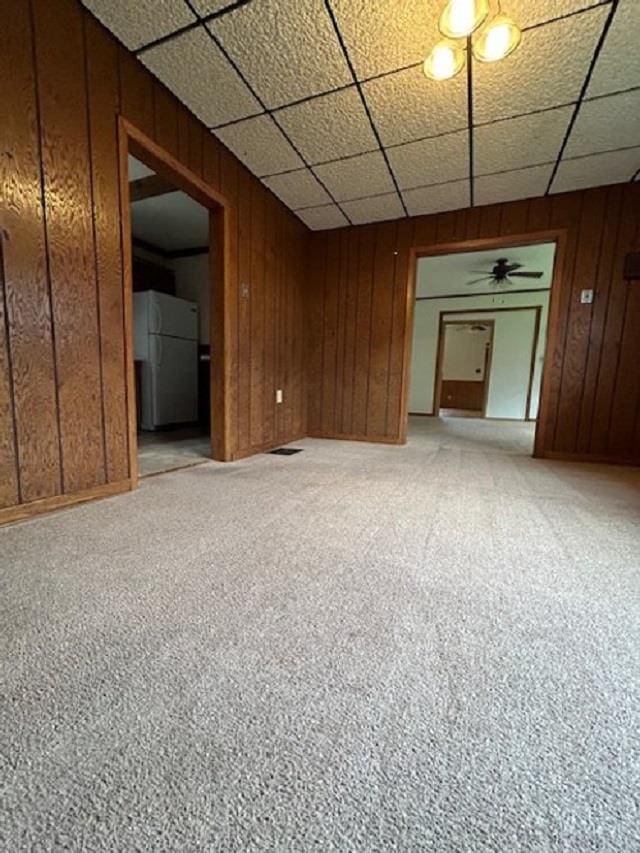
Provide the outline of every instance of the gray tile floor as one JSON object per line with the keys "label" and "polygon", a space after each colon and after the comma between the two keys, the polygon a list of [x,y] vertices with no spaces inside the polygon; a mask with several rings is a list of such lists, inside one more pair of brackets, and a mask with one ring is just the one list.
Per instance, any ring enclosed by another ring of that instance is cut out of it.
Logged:
{"label": "gray tile floor", "polygon": [[206,461],[211,458],[210,436],[199,427],[158,431],[154,432],[139,432],[138,437],[138,450],[139,472],[142,477],[186,467]]}

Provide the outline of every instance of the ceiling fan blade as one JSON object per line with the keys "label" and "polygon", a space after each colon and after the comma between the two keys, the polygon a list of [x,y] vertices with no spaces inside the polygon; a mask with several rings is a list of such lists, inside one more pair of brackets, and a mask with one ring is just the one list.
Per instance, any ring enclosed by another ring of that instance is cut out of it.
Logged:
{"label": "ceiling fan blade", "polygon": [[542,278],[544,274],[543,272],[513,272],[508,274],[513,277],[532,278],[537,279]]}
{"label": "ceiling fan blade", "polygon": [[469,286],[485,281],[493,280],[494,276],[492,275],[487,275],[482,278],[470,281],[465,284]]}
{"label": "ceiling fan blade", "polygon": [[519,263],[515,263],[511,264],[507,264],[502,268],[508,273],[520,269],[523,265]]}
{"label": "ceiling fan blade", "polygon": [[488,276],[492,276],[493,274],[493,270],[469,270],[468,273],[471,274],[475,274]]}

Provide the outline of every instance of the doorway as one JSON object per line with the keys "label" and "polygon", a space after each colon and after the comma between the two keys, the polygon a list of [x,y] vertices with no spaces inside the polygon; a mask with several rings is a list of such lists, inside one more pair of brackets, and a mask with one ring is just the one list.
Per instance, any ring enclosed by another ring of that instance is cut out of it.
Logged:
{"label": "doorway", "polygon": [[484,418],[486,414],[494,330],[494,320],[484,321],[480,319],[456,320],[446,319],[441,323],[436,391],[437,398],[436,411],[442,417],[471,417]]}
{"label": "doorway", "polygon": [[127,388],[129,419],[129,456],[133,487],[139,478],[189,466],[212,459],[228,459],[226,395],[224,384],[224,316],[227,281],[224,261],[226,202],[203,181],[121,118],[119,130],[122,237],[125,262],[125,327],[127,342]]}
{"label": "doorway", "polygon": [[[513,238],[513,242],[484,240],[436,247],[430,252],[418,252],[416,267],[412,357],[407,407],[409,415],[436,418],[443,433],[454,430],[485,437],[489,442],[505,429],[518,436],[518,447],[526,443],[533,453],[542,389],[552,284],[555,273],[558,236],[554,238]],[[486,426],[472,426],[472,421],[486,421]],[[469,424],[456,426],[454,421],[461,419]]]}

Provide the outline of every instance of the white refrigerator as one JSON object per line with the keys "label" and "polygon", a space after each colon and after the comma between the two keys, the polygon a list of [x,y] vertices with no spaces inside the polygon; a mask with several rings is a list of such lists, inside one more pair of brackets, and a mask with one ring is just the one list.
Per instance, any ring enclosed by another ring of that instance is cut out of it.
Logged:
{"label": "white refrigerator", "polygon": [[151,290],[134,293],[134,313],[135,359],[142,362],[141,379],[141,427],[146,430],[155,430],[164,426],[196,422],[198,418],[198,311],[196,303]]}

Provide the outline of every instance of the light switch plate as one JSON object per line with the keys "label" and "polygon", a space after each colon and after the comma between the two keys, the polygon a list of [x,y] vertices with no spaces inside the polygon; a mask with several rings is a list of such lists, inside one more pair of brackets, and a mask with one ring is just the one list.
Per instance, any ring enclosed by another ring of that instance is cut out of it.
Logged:
{"label": "light switch plate", "polygon": [[281,403],[283,402],[283,393],[282,389],[277,389],[276,392],[276,403],[280,404]]}
{"label": "light switch plate", "polygon": [[581,304],[592,304],[594,300],[594,291],[591,289],[583,289],[581,292]]}

